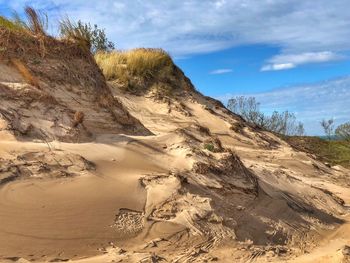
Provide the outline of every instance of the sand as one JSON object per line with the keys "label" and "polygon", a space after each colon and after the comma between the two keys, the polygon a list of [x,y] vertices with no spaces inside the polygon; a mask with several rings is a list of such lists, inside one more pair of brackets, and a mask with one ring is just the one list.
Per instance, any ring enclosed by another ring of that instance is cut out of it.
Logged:
{"label": "sand", "polygon": [[[0,262],[58,262],[64,260],[75,262],[174,262],[345,262],[346,258],[342,252],[343,245],[350,245],[349,208],[350,202],[349,171],[338,167],[330,168],[315,160],[305,153],[296,151],[272,134],[254,129],[213,102],[196,93],[190,98],[169,102],[155,101],[153,97],[124,94],[114,89],[114,94],[129,113],[152,134],[146,135],[130,135],[99,131],[90,141],[79,143],[54,140],[46,142],[39,139],[21,138],[6,130],[0,130],[0,160],[1,164],[0,205]],[[213,144],[214,151],[207,150],[205,144]]]}

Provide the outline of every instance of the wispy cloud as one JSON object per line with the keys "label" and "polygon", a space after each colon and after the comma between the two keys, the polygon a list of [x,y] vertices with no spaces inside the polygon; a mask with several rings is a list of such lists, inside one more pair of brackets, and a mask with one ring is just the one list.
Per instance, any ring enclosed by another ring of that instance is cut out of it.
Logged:
{"label": "wispy cloud", "polygon": [[296,67],[296,65],[292,63],[275,63],[277,64],[272,64],[264,65],[261,69],[261,71],[277,71],[282,70],[291,69]]}
{"label": "wispy cloud", "polygon": [[300,65],[312,63],[318,63],[334,61],[339,60],[344,58],[344,57],[333,52],[327,51],[321,52],[308,52],[297,54],[286,54],[278,55],[270,59],[267,64],[262,67],[260,71],[283,70],[294,68]]}
{"label": "wispy cloud", "polygon": [[209,74],[214,75],[225,74],[230,73],[234,70],[230,69],[218,69],[214,70],[210,72],[209,73]]}
{"label": "wispy cloud", "polygon": [[[235,46],[253,44],[263,44],[279,46],[283,55],[328,51],[337,53],[350,50],[350,14],[348,10],[349,0],[321,0],[317,1],[293,0],[263,0],[259,1],[249,0],[187,0],[180,3],[176,1],[164,1],[150,0],[146,1],[114,0],[97,1],[75,0],[33,0],[29,3],[35,7],[47,9],[51,17],[58,18],[67,14],[73,18],[95,23],[105,28],[111,39],[117,43],[118,48],[149,47],[162,47],[169,51],[175,56],[209,52],[221,50]],[[23,0],[10,1],[0,0],[1,11],[7,8],[19,8],[29,1]],[[275,65],[270,68],[282,68],[286,65]],[[294,63],[288,61],[269,64],[279,64]],[[318,60],[314,62],[321,62],[324,60]]]}
{"label": "wispy cloud", "polygon": [[[261,103],[261,107],[263,111],[270,113],[275,110],[282,111],[288,110],[297,114],[298,119],[304,122],[305,127],[308,134],[322,134],[322,130],[319,122],[324,118],[335,118],[337,125],[350,120],[350,109],[349,105],[350,99],[350,76],[340,78],[312,84],[295,86],[273,90],[268,92],[251,94],[247,94],[244,96],[253,96]],[[229,94],[218,98],[226,103],[228,99],[235,95]]]}

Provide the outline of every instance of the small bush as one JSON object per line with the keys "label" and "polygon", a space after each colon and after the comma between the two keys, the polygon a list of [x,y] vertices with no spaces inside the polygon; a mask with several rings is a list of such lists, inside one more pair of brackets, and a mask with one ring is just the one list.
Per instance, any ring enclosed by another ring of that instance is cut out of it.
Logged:
{"label": "small bush", "polygon": [[80,19],[77,23],[73,22],[68,18],[60,21],[60,33],[63,38],[74,42],[79,44],[81,47],[91,51],[93,53],[100,51],[109,51],[114,49],[114,44],[106,38],[105,29],[99,29],[96,24],[92,27],[90,23],[83,23]]}
{"label": "small bush", "polygon": [[205,145],[204,143],[204,149],[208,150],[212,152],[216,151],[215,150],[215,146],[214,145],[210,143],[206,143]]}

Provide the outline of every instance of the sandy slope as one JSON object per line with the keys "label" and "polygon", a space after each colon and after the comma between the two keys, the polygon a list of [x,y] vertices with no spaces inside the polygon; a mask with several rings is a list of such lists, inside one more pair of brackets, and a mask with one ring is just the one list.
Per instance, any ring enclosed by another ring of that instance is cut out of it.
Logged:
{"label": "sandy slope", "polygon": [[[115,91],[115,94],[129,112],[154,134],[150,136],[137,136],[109,134],[99,134],[92,143],[75,143],[27,141],[11,136],[8,131],[0,131],[1,184],[0,189],[0,257],[2,261],[32,260],[38,262],[57,261],[70,259],[79,262],[159,262],[162,258],[170,262],[203,262],[207,261],[234,262],[286,262],[341,262],[343,256],[340,249],[350,241],[348,211],[339,198],[348,203],[350,191],[343,179],[350,174],[347,170],[329,168],[311,158],[304,153],[295,151],[285,143],[274,136],[247,126],[237,117],[229,114],[213,102],[194,92],[192,97],[180,101],[162,102],[146,96],[132,96]],[[204,148],[207,143],[215,145],[214,153]],[[91,167],[83,159],[94,163]],[[38,157],[37,152],[46,154]]]}
{"label": "sandy slope", "polygon": [[[119,95],[125,107],[155,136],[100,135],[94,142],[77,144],[56,142],[47,143],[19,141],[2,131],[0,146],[1,158],[10,159],[27,152],[62,152],[69,159],[71,154],[81,156],[95,164],[95,169],[87,171],[72,168],[76,175],[62,178],[45,177],[20,179],[3,184],[0,189],[0,214],[1,218],[0,253],[1,258],[17,257],[43,262],[55,259],[72,259],[78,262],[111,262],[116,259],[125,262],[145,262],[162,259],[181,262],[207,260],[218,260],[222,262],[257,261],[281,261],[302,262],[340,262],[343,256],[340,250],[344,244],[348,244],[350,234],[345,209],[328,194],[316,188],[322,186],[348,202],[349,188],[337,184],[337,177],[343,176],[347,171],[332,170],[309,158],[306,154],[292,150],[289,146],[271,135],[257,132],[248,127],[243,128],[244,132],[234,132],[229,128],[240,121],[229,116],[219,108],[208,110],[211,102],[197,97],[198,102],[188,101],[179,108],[174,101],[171,105],[141,96]],[[217,136],[224,147],[234,150],[258,180],[258,188],[254,191],[254,183],[243,176],[243,171],[226,177],[226,171],[204,173],[192,171],[196,163],[225,163],[227,152],[211,153],[203,148],[203,142]],[[198,126],[208,128],[211,134],[198,136]],[[197,136],[198,141],[191,136]],[[312,252],[304,255],[305,251]]]}
{"label": "sandy slope", "polygon": [[[349,243],[349,171],[340,167],[328,167],[302,152],[298,152],[275,136],[245,123],[240,117],[232,114],[219,103],[196,92],[189,79],[167,58],[168,66],[161,65],[146,74],[126,71],[127,81],[117,78],[109,86],[90,53],[77,44],[48,37],[39,38],[0,27],[0,113],[0,262],[212,262],[347,262],[342,246]],[[148,50],[149,55],[160,50]]]}

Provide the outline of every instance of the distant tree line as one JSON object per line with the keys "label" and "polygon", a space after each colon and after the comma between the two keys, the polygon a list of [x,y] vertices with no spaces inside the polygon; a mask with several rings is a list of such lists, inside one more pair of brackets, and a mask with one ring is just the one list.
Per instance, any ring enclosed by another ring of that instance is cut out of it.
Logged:
{"label": "distant tree line", "polygon": [[228,109],[235,113],[240,115],[248,122],[252,124],[257,125],[266,130],[276,133],[289,136],[301,136],[305,134],[304,126],[302,122],[298,121],[294,113],[287,111],[280,112],[274,111],[270,116],[260,111],[260,103],[256,101],[256,97],[250,97],[238,96],[233,98],[229,99],[227,106]]}

